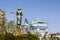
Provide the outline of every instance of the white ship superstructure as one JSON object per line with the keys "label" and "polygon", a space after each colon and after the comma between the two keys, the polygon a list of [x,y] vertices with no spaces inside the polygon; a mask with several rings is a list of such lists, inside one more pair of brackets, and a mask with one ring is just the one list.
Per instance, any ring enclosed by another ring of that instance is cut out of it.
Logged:
{"label": "white ship superstructure", "polygon": [[47,22],[43,22],[38,21],[30,23],[33,25],[31,26],[32,30],[30,31],[32,34],[36,34],[40,37],[45,37],[43,36],[47,33],[45,32],[48,32],[47,26]]}
{"label": "white ship superstructure", "polygon": [[42,38],[48,34],[48,30],[47,25],[48,27],[47,23],[48,24],[47,22],[38,21],[34,21],[30,23],[26,23],[22,25],[22,29],[27,31],[31,33],[31,34],[35,34],[38,35],[39,38]]}

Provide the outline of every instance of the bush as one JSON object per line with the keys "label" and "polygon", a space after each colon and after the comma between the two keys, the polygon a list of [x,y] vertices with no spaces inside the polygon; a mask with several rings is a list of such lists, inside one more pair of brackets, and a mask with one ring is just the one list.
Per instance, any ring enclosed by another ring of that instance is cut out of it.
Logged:
{"label": "bush", "polygon": [[39,39],[36,35],[30,34],[18,36],[13,36],[13,34],[9,33],[4,34],[6,35],[0,35],[0,40],[39,40]]}

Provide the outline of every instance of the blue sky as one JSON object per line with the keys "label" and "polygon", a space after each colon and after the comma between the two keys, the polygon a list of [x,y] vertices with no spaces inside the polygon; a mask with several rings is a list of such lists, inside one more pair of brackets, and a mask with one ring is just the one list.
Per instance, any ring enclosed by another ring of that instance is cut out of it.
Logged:
{"label": "blue sky", "polygon": [[22,20],[23,22],[26,17],[28,20],[29,21],[36,21],[37,19],[37,17],[39,17],[41,21],[45,21],[48,22],[48,28],[49,32],[60,32],[60,0],[0,0],[0,9],[4,10],[6,14],[6,18],[9,20],[11,20],[11,13],[9,12],[13,11],[14,12],[13,17],[13,18],[16,22],[16,15],[17,7],[20,6],[22,7],[23,15],[23,19]]}

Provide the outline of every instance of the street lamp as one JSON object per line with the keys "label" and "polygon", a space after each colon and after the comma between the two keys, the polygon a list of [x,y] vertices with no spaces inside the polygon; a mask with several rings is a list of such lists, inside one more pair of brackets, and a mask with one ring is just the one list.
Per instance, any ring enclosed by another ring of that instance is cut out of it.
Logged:
{"label": "street lamp", "polygon": [[13,17],[14,13],[13,11],[9,12],[11,13],[11,18],[12,22],[13,20],[14,15]]}

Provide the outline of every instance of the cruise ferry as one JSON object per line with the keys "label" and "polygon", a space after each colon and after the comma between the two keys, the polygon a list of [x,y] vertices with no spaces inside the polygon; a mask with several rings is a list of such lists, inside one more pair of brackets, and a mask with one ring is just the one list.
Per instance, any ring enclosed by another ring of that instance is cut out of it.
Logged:
{"label": "cruise ferry", "polygon": [[48,26],[47,24],[49,23],[45,22],[38,21],[34,21],[29,24],[27,24],[27,23],[23,25],[24,27],[22,28],[28,31],[33,34],[36,34],[40,37],[44,37],[44,34],[45,36],[48,31],[47,25]]}
{"label": "cruise ferry", "polygon": [[44,36],[48,31],[47,25],[48,27],[47,22],[44,22],[36,21],[31,23],[32,24],[31,29],[32,27],[32,33],[36,34],[40,37],[44,37]]}

